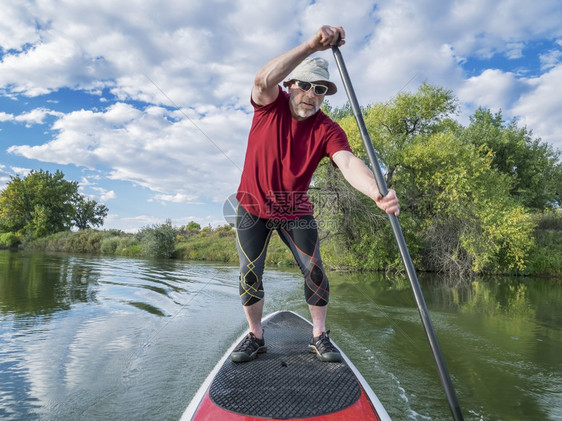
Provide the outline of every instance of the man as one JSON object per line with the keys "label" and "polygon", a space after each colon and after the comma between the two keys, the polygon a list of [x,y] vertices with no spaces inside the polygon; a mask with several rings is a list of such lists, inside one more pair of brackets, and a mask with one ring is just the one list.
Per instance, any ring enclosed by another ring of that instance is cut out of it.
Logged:
{"label": "man", "polygon": [[[261,322],[264,303],[264,294],[262,282],[266,251],[272,230],[276,230],[291,250],[305,278],[305,295],[313,322],[312,340],[308,348],[322,361],[341,361],[341,355],[330,341],[325,325],[329,295],[329,287],[319,251],[317,229],[307,193],[312,176],[321,159],[328,156],[352,186],[374,200],[379,208],[388,213],[399,215],[399,205],[395,192],[391,190],[385,197],[380,194],[372,173],[363,162],[352,154],[345,132],[319,109],[325,96],[335,94],[338,88],[329,79],[327,60],[317,57],[309,58],[310,54],[328,49],[340,39],[339,46],[344,44],[345,33],[342,27],[322,26],[309,40],[271,60],[257,73],[251,95],[254,117],[248,140],[245,162],[237,197],[239,203],[236,223],[237,233],[237,246],[240,259],[240,295],[250,332],[230,356],[234,362],[247,362],[266,350]],[[288,94],[280,85],[284,81]]]}

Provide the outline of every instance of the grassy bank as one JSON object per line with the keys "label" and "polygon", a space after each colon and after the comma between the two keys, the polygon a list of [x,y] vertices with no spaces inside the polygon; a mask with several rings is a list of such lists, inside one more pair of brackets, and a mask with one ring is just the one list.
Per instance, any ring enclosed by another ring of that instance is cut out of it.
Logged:
{"label": "grassy bank", "polygon": [[[60,233],[24,244],[26,250],[34,250],[137,257],[166,257],[184,260],[209,261],[238,265],[235,232],[230,226],[214,228],[208,227],[190,231],[183,228],[176,229],[165,224],[141,230],[138,234],[130,234],[115,230],[90,230]],[[541,215],[535,234],[535,245],[527,261],[527,266],[522,275],[549,277],[562,277],[562,212],[557,211]],[[331,269],[340,269],[353,270],[358,260],[365,257],[357,256],[342,247],[336,237],[322,242],[322,253],[325,266]],[[274,233],[268,248],[266,265],[271,267],[286,266],[294,266],[295,262],[290,252],[278,235]]]}
{"label": "grassy bank", "polygon": [[537,222],[537,229],[535,233],[535,246],[530,256],[527,269],[529,274],[536,276],[547,276],[562,277],[562,210],[549,212],[542,216]]}
{"label": "grassy bank", "polygon": [[[174,234],[173,243],[168,247],[148,242],[145,233],[130,234],[115,230],[108,230],[104,231],[91,229],[77,232],[66,232],[60,233],[26,243],[23,249],[32,251],[61,252],[136,257],[168,257],[183,260],[210,261],[238,265],[238,256],[236,246],[235,231],[227,227],[220,227],[214,230],[207,227],[198,232],[186,234]],[[281,239],[275,234],[271,239],[268,249],[266,266],[294,266],[295,262],[289,250],[283,243]],[[159,256],[155,249],[167,248],[172,251],[166,256]],[[158,231],[158,227],[152,229]]]}
{"label": "grassy bank", "polygon": [[[213,261],[238,265],[239,262],[236,245],[235,230],[229,230],[231,231],[218,233],[214,232],[201,233],[185,239],[180,239],[175,247],[174,257],[179,259],[188,260]],[[266,266],[292,266],[296,264],[289,250],[283,243],[279,236],[273,235],[269,244],[267,253],[266,262]]]}

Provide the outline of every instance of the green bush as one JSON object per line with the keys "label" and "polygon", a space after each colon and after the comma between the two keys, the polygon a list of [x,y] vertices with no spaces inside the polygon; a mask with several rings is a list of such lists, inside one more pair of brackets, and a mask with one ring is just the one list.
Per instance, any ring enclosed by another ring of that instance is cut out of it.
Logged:
{"label": "green bush", "polygon": [[528,274],[536,276],[558,276],[562,275],[562,211],[558,210],[554,210],[537,215],[537,228],[534,233],[535,241],[535,245],[530,254],[528,265]]}
{"label": "green bush", "polygon": [[101,243],[100,252],[103,254],[113,255],[117,253],[116,252],[118,248],[121,241],[121,238],[117,236],[111,236],[113,237],[104,238]]}
{"label": "green bush", "polygon": [[73,235],[68,235],[67,243],[64,251],[69,252],[96,254],[100,252],[101,246],[103,239],[103,232],[92,229],[88,229],[79,231]]}
{"label": "green bush", "polygon": [[553,210],[548,210],[543,213],[537,215],[538,223],[538,230],[553,230],[562,231],[562,209],[555,209]]}
{"label": "green bush", "polygon": [[65,231],[34,240],[28,239],[23,243],[25,250],[44,251],[66,251],[66,238],[73,233]]}
{"label": "green bush", "polygon": [[139,237],[143,245],[145,255],[151,257],[162,257],[167,258],[172,256],[174,252],[177,240],[175,231],[169,222],[161,225],[154,225],[151,227],[144,227],[139,233]]}
{"label": "green bush", "polygon": [[116,254],[131,257],[137,257],[142,256],[142,249],[141,244],[139,240],[136,235],[131,234],[127,234],[121,237],[118,246],[116,250]]}
{"label": "green bush", "polygon": [[214,234],[207,231],[191,237],[177,244],[176,249],[174,253],[174,257],[186,260],[196,260],[211,261],[238,264],[238,257],[234,237],[234,231],[228,235],[220,234]]}
{"label": "green bush", "polygon": [[14,233],[8,232],[10,233],[0,233],[0,247],[5,247],[10,248],[17,247],[21,242],[20,238]]}
{"label": "green bush", "polygon": [[[206,227],[200,231],[183,237],[169,224],[145,228],[138,234],[128,234],[118,230],[97,231],[93,229],[75,232],[65,231],[40,239],[24,242],[21,246],[28,250],[102,254],[132,257],[173,257],[178,259],[217,262],[238,265],[238,256],[236,247],[235,230],[228,226],[216,228]],[[382,243],[375,238],[367,235],[358,239],[357,243],[346,244],[341,236],[326,236],[322,231],[321,251],[324,264],[327,268],[364,271],[374,271],[389,267],[387,263],[393,258],[392,268],[400,270],[402,266],[393,238],[387,237],[387,241]],[[529,254],[526,270],[518,274],[534,276],[560,276],[562,272],[562,235],[561,213],[557,210],[541,213],[537,213],[534,218],[536,228],[534,234],[535,243]],[[269,243],[266,261],[266,266],[296,266],[295,261],[289,249],[282,241],[278,235],[274,234]],[[18,236],[10,233],[0,233],[0,246],[7,246],[21,241]],[[406,240],[416,267],[421,265],[419,260],[420,250],[410,246],[416,243],[409,238]],[[410,219],[402,217],[405,234],[415,231],[415,227],[409,225]]]}

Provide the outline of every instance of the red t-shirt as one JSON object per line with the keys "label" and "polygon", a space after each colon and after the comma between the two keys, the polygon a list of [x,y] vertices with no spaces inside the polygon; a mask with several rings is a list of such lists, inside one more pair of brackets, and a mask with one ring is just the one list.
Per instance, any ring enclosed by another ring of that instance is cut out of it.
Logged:
{"label": "red t-shirt", "polygon": [[249,135],[244,167],[237,195],[238,202],[250,213],[261,218],[270,219],[292,219],[313,213],[313,207],[307,194],[313,173],[322,159],[342,150],[351,151],[346,135],[341,127],[320,110],[312,116],[302,121],[293,118],[289,106],[289,95],[279,86],[279,95],[274,102],[265,106],[259,106],[252,101],[254,116]]}

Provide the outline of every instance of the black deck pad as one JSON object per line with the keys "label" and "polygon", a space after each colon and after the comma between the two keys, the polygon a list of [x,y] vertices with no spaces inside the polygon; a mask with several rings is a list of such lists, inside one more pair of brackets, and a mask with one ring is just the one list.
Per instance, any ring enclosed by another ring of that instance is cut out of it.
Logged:
{"label": "black deck pad", "polygon": [[228,411],[255,417],[291,419],[323,415],[339,411],[352,405],[359,399],[361,391],[359,384],[352,371],[345,362],[337,363],[321,362],[307,349],[312,335],[312,325],[291,312],[281,312],[276,314],[264,324],[267,353],[261,354],[255,360],[244,363],[235,363],[228,359],[217,374],[210,387],[210,398],[217,405]]}

